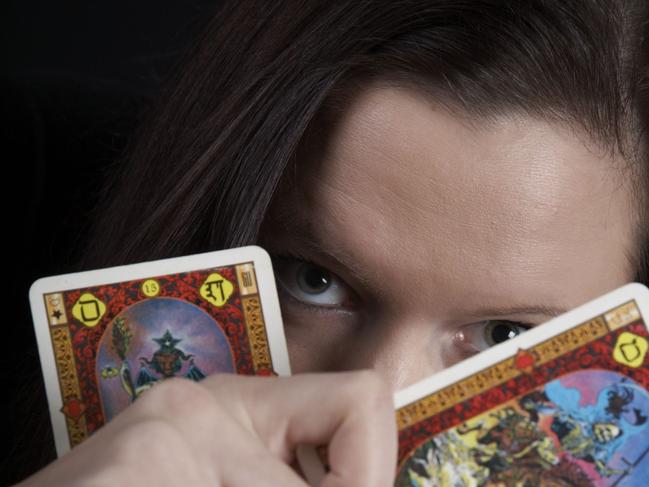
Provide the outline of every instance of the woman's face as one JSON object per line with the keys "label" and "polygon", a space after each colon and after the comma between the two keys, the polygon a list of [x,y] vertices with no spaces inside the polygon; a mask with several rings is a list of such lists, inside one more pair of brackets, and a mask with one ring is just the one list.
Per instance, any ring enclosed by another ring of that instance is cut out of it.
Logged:
{"label": "woman's face", "polygon": [[628,257],[632,251],[631,197],[614,161],[586,143],[587,138],[565,127],[524,116],[508,116],[487,122],[463,118],[446,110],[415,90],[373,86],[364,91],[341,116],[314,160],[300,161],[296,172],[287,174],[263,225],[259,243],[272,255],[293,372],[373,368],[379,369],[397,390],[629,281],[634,277]]}

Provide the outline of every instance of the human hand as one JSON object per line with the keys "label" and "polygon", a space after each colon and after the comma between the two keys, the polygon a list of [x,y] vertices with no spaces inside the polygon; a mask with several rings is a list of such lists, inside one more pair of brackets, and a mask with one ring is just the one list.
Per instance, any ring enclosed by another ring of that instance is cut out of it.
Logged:
{"label": "human hand", "polygon": [[120,486],[141,485],[172,486],[270,486],[303,487],[307,485],[289,465],[295,461],[295,447],[300,444],[329,444],[329,471],[322,483],[321,487],[366,486],[393,486],[396,465],[397,439],[392,393],[381,377],[374,371],[305,374],[289,377],[252,377],[218,373],[197,383],[186,379],[167,379],[146,392],[132,405],[85,441],[42,470],[22,482],[21,487],[66,485]]}

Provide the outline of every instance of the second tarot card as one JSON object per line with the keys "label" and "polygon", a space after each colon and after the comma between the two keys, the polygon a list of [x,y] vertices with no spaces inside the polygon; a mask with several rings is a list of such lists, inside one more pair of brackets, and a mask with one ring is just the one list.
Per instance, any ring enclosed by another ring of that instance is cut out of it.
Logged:
{"label": "second tarot card", "polygon": [[645,485],[649,470],[649,334],[647,328],[649,308],[649,290],[641,284],[631,283],[607,294],[402,391],[396,395],[396,413],[399,432],[399,450],[396,486],[468,485],[627,486]]}
{"label": "second tarot card", "polygon": [[[395,404],[399,443],[395,487],[540,485],[549,486],[608,486],[629,487],[647,484],[649,476],[649,336],[647,324],[649,313],[649,290],[641,284],[631,283],[607,294],[396,393]],[[318,485],[326,472],[326,453],[321,449],[304,452],[308,477],[312,485]]]}

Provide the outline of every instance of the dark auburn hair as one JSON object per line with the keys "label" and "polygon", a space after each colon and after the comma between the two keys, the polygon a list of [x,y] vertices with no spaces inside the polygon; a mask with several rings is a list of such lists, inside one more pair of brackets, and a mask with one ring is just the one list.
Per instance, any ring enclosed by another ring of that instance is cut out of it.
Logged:
{"label": "dark auburn hair", "polygon": [[636,247],[630,256],[640,282],[649,281],[646,141],[648,87],[647,0],[282,0],[267,2],[221,0],[212,19],[166,86],[159,102],[105,186],[92,216],[92,229],[76,265],[80,270],[156,259],[256,243],[261,223],[285,170],[291,164],[308,162],[297,153],[309,155],[310,141],[327,136],[318,115],[342,111],[352,95],[373,79],[424,89],[438,100],[472,115],[485,117],[515,111],[561,121],[586,131],[594,141],[624,158],[638,205]]}

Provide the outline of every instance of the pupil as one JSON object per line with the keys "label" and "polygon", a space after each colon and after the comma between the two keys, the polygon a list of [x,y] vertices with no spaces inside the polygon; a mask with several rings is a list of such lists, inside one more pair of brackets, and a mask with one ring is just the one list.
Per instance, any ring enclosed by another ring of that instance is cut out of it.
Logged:
{"label": "pupil", "polygon": [[500,343],[512,338],[513,338],[517,335],[516,331],[512,329],[512,326],[505,324],[498,324],[492,327],[491,334],[492,338],[495,343]]}
{"label": "pupil", "polygon": [[302,280],[307,287],[304,291],[311,293],[315,293],[320,292],[328,287],[330,280],[328,274],[322,270],[316,267],[310,267],[302,273]]}

